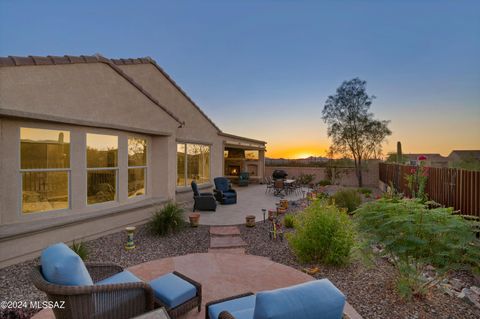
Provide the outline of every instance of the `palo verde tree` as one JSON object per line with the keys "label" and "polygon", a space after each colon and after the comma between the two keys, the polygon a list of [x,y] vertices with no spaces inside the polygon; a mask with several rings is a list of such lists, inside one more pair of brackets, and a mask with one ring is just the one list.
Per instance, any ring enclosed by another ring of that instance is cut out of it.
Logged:
{"label": "palo verde tree", "polygon": [[336,94],[329,96],[324,106],[322,113],[322,118],[328,125],[328,136],[333,140],[330,149],[331,154],[339,154],[353,158],[355,165],[355,169],[359,187],[363,187],[362,176],[362,162],[371,158],[378,158],[382,150],[382,144],[387,136],[392,134],[388,127],[389,121],[383,121],[374,119],[373,114],[369,112],[370,105],[375,97],[367,95],[366,88],[366,81],[355,78],[349,81],[344,81],[340,87],[336,89]]}

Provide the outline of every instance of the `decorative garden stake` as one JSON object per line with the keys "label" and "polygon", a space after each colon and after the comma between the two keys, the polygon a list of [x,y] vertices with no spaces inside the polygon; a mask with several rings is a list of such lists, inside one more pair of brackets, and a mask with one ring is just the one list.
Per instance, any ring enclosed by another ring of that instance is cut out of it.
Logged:
{"label": "decorative garden stake", "polygon": [[262,208],[263,217],[263,221],[265,224],[266,210],[265,208],[264,208]]}
{"label": "decorative garden stake", "polygon": [[136,228],[137,227],[131,226],[127,227],[125,229],[127,233],[127,243],[125,244],[125,248],[126,250],[130,250],[135,248],[134,239],[134,232]]}

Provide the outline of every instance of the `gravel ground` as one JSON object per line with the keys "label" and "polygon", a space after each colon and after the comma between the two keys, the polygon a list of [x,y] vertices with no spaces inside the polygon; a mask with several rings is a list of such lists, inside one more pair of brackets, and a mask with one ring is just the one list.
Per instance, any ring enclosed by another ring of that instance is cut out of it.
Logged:
{"label": "gravel ground", "polygon": [[[434,319],[443,318],[456,318],[460,319],[471,318],[480,318],[480,310],[455,297],[450,296],[435,288],[425,299],[408,302],[402,300],[397,293],[394,286],[394,278],[395,270],[393,266],[381,257],[376,260],[376,265],[368,267],[359,261],[354,261],[346,267],[332,267],[313,265],[301,265],[296,259],[289,247],[287,240],[270,241],[268,233],[271,227],[269,223],[258,222],[254,228],[249,228],[240,225],[241,235],[248,245],[246,250],[247,254],[258,255],[268,257],[275,261],[301,270],[307,267],[318,266],[321,271],[314,276],[318,278],[328,278],[346,295],[349,302],[364,318],[388,318],[392,319],[399,318],[403,319],[408,318],[430,318]],[[461,280],[469,280],[474,285],[473,277],[463,274]],[[296,208],[292,208],[289,213],[295,213]]]}
{"label": "gravel ground", "polygon": [[[88,261],[111,262],[117,263],[124,267],[127,267],[148,261],[156,259],[193,253],[207,252],[209,245],[209,226],[200,226],[197,228],[186,227],[177,233],[161,237],[155,236],[149,233],[145,226],[138,226],[135,235],[136,246],[135,250],[127,251],[123,248],[126,238],[125,232],[119,232],[86,242],[89,253],[89,257]],[[46,296],[32,285],[29,275],[32,268],[39,263],[39,258],[0,269],[0,301],[7,300],[15,301],[24,300],[31,301],[42,300],[46,300]],[[6,317],[4,313],[0,313],[0,318]],[[30,315],[36,311],[29,311]]]}

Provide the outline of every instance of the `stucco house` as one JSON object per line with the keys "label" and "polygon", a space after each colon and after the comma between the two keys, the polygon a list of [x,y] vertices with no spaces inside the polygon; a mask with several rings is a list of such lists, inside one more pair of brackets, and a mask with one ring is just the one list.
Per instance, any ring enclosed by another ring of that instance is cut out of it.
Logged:
{"label": "stucco house", "polygon": [[211,188],[214,177],[227,175],[233,178],[241,171],[249,171],[253,179],[261,180],[264,174],[265,142],[224,133],[212,121],[154,60],[149,58],[127,59],[109,59],[98,55],[92,56],[0,57],[0,268],[36,256],[42,248],[55,242],[94,238],[133,225],[146,222],[154,210],[169,200],[184,201],[192,197],[190,182],[195,179],[202,189]]}

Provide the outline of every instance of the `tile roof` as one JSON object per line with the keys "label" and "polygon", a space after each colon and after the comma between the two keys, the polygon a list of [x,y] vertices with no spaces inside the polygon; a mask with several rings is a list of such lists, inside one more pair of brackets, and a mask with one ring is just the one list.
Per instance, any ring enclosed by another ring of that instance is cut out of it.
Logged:
{"label": "tile roof", "polygon": [[16,56],[0,57],[0,67],[17,66],[53,65],[87,63],[103,63],[111,67],[116,72],[124,78],[155,104],[181,125],[186,124],[177,117],[164,106],[139,84],[124,72],[111,60],[100,55],[90,56],[80,55],[82,56],[70,56],[66,55],[64,56],[50,56],[42,57],[38,56],[18,57]]}

